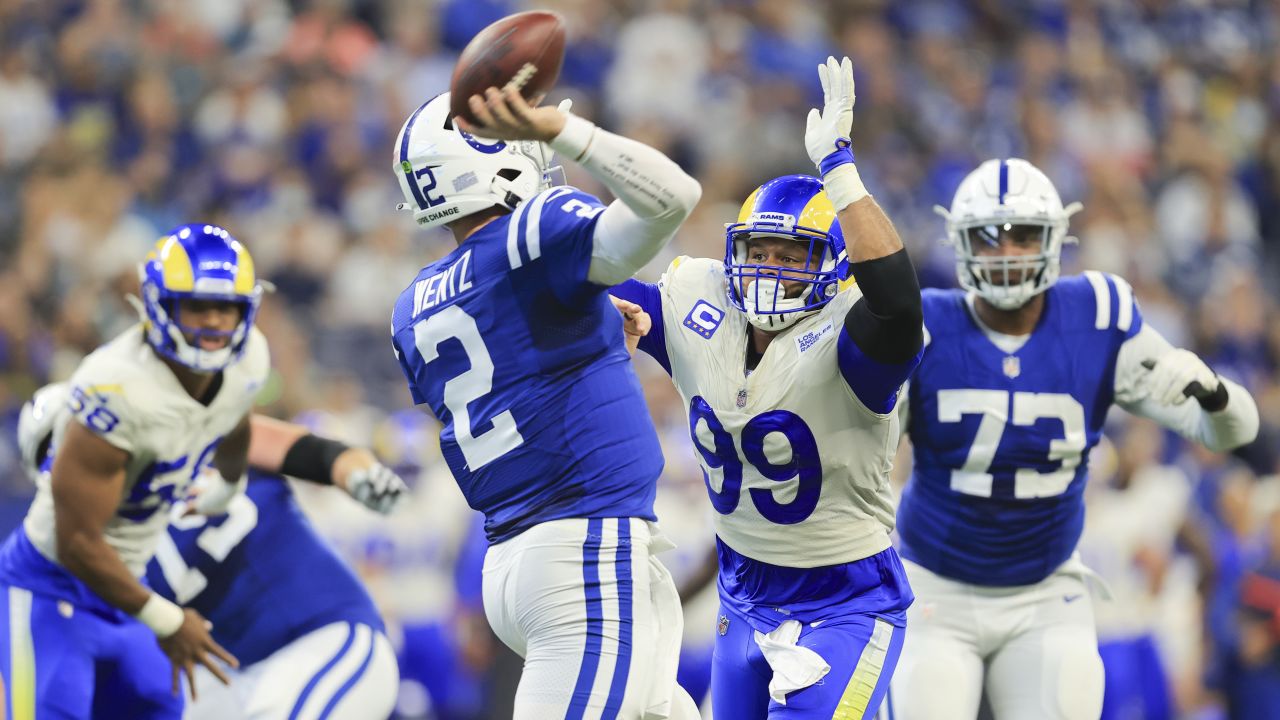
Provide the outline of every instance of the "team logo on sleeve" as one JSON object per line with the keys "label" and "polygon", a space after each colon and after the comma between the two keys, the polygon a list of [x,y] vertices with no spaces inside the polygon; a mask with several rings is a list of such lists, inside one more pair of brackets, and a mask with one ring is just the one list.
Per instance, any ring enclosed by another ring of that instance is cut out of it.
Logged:
{"label": "team logo on sleeve", "polygon": [[715,307],[704,300],[699,300],[683,321],[684,325],[705,339],[710,339],[719,327],[725,315],[724,311]]}

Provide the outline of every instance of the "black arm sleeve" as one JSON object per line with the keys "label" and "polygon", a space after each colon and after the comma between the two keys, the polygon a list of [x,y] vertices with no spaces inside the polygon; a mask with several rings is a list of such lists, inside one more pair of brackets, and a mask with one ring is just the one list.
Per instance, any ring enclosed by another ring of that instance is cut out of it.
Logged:
{"label": "black arm sleeve", "polygon": [[923,342],[922,323],[923,319],[919,283],[908,253],[904,249],[880,258],[851,264],[851,270],[863,294],[845,316],[845,330],[862,352],[875,361],[887,364],[896,364],[908,361],[920,350]]}
{"label": "black arm sleeve", "polygon": [[307,434],[296,441],[291,445],[284,458],[280,472],[298,479],[321,484],[333,484],[332,470],[335,460],[349,447],[343,443]]}

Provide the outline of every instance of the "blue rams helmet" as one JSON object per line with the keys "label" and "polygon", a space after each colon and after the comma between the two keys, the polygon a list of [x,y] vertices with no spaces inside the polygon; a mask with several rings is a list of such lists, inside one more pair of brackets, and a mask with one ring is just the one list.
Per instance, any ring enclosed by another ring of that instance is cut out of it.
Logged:
{"label": "blue rams helmet", "polygon": [[[223,369],[239,358],[244,351],[263,293],[263,287],[257,280],[252,259],[246,248],[223,228],[214,225],[197,223],[179,226],[158,241],[139,268],[141,286],[143,319],[147,341],[159,354],[198,372],[211,373]],[[241,307],[240,319],[233,331],[227,332],[181,326],[178,322],[178,302],[185,299],[235,302]],[[224,347],[210,351],[199,346],[203,337],[228,337],[230,342]]]}
{"label": "blue rams helmet", "polygon": [[[743,204],[736,223],[726,225],[726,252],[724,261],[730,303],[744,313],[752,324],[765,330],[779,331],[821,308],[837,294],[841,282],[849,275],[843,235],[832,204],[824,192],[820,179],[803,175],[787,175],[770,180],[751,193]],[[797,252],[802,253],[806,263],[799,267],[752,263],[748,255],[749,240],[761,237],[783,238],[797,242]],[[782,281],[804,283],[803,289],[798,296],[788,298]]]}

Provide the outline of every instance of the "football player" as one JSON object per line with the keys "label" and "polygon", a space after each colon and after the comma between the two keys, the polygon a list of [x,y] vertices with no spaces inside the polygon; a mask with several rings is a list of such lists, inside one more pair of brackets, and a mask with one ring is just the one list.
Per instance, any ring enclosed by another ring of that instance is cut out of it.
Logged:
{"label": "football player", "polygon": [[[737,222],[728,226],[724,260],[677,258],[656,286],[629,280],[614,293],[639,304],[653,317],[653,328],[639,345],[668,370],[687,407],[690,433],[702,464],[716,522],[721,606],[712,668],[711,703],[716,719],[873,717],[882,702],[901,647],[911,590],[890,539],[894,514],[888,475],[899,432],[895,405],[901,385],[918,362],[921,348],[920,293],[913,268],[892,224],[860,180],[849,144],[854,96],[851,62],[830,60],[818,69],[826,105],[810,113],[804,144],[823,177],[787,176],[766,182],[745,200]],[[849,272],[858,284],[839,292]]]}
{"label": "football player", "polygon": [[[515,89],[491,90],[468,99],[479,128],[450,116],[448,93],[426,102],[408,118],[395,145],[396,171],[409,207],[422,227],[448,226],[459,246],[424,269],[397,301],[392,318],[393,346],[416,403],[428,406],[442,423],[442,453],[470,506],[484,513],[488,543],[482,588],[486,615],[497,636],[526,660],[515,700],[515,717],[697,717],[693,701],[674,684],[682,620],[672,577],[654,556],[670,546],[654,523],[653,502],[662,460],[658,439],[624,345],[622,323],[606,292],[655,257],[700,198],[700,185],[662,154],[555,107],[530,107]],[[597,177],[618,199],[608,205],[572,187],[548,187],[547,146]]]}
{"label": "football player", "polygon": [[[173,504],[168,534],[161,537],[146,574],[147,585],[170,601],[198,610],[212,625],[213,639],[242,662],[240,669],[226,669],[231,685],[217,684],[208,669],[197,668],[199,695],[185,708],[184,718],[273,718],[280,717],[385,718],[392,712],[398,685],[395,657],[374,604],[355,576],[314,531],[298,507],[281,473],[308,481],[336,485],[372,509],[388,514],[404,495],[405,483],[366,450],[311,435],[302,427],[256,415],[251,416],[250,471],[244,492],[230,493],[207,471],[191,486],[196,495]],[[25,468],[36,479],[56,423],[66,421],[71,387],[57,382],[41,389],[23,409],[19,426]],[[107,683],[106,697],[120,691],[120,683]],[[134,651],[161,653],[158,647],[142,645]]]}
{"label": "football player", "polygon": [[923,296],[926,349],[903,406],[904,424],[914,447],[914,469],[898,509],[901,549],[917,602],[908,615],[911,628],[893,684],[891,705],[896,718],[974,718],[984,687],[996,718],[1098,718],[1102,706],[1103,667],[1097,651],[1088,571],[1074,554],[1083,523],[1087,454],[1098,441],[1111,404],[1154,420],[1217,452],[1251,442],[1259,426],[1258,410],[1246,389],[1217,375],[1190,351],[1175,348],[1145,322],[1128,283],[1112,275],[1092,271],[1059,280],[1059,256],[1076,203],[1065,207],[1049,178],[1022,159],[987,160],[961,182],[949,211],[938,208],[955,249],[960,290],[927,290]]}
{"label": "football player", "polygon": [[[263,291],[247,250],[223,228],[204,223],[180,226],[159,240],[140,268],[142,322],[86,356],[70,380],[72,420],[55,426],[50,472],[41,475],[35,498],[23,523],[0,548],[0,617],[6,649],[0,655],[8,718],[180,717],[179,676],[202,664],[222,682],[228,681],[222,665],[236,660],[210,636],[207,622],[196,609],[184,609],[147,588],[140,579],[168,523],[170,506],[208,466],[215,468],[224,494],[243,483],[249,437],[249,409],[270,368],[267,342],[253,324]],[[164,667],[164,656],[144,650],[158,642],[172,667]]]}

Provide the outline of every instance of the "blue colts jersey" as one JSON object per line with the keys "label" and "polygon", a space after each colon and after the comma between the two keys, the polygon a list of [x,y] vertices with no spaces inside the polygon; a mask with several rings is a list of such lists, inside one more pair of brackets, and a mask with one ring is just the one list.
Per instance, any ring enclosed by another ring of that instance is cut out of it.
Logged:
{"label": "blue colts jersey", "polygon": [[357,578],[313,529],[298,506],[289,485],[282,477],[253,471],[246,492],[234,498],[226,515],[208,518],[196,515],[175,520],[158,546],[156,556],[147,567],[146,582],[157,592],[176,602],[195,608],[213,624],[213,637],[245,665],[260,661],[299,637],[330,623],[342,621],[362,623],[380,630],[383,626],[375,605]]}
{"label": "blue colts jersey", "polygon": [[602,287],[587,281],[596,219],[604,209],[596,199],[569,187],[549,189],[473,233],[452,253],[424,268],[396,302],[392,324],[394,348],[416,403],[428,405],[442,423],[441,451],[470,506],[486,515],[485,530],[490,543],[502,542],[539,523],[561,518],[628,517],[652,519],[656,480],[663,466],[659,442],[624,344],[621,320]]}
{"label": "blue colts jersey", "polygon": [[914,472],[900,502],[897,521],[903,556],[945,577],[985,586],[1014,586],[1039,582],[1070,557],[1082,532],[1088,451],[1097,444],[1113,397],[1116,362],[1121,344],[1139,331],[1143,322],[1128,285],[1118,278],[1093,272],[1062,279],[1047,291],[1042,319],[1023,346],[1010,354],[995,345],[972,316],[960,291],[924,291],[923,308],[929,343],[909,389],[909,434],[914,447]]}

